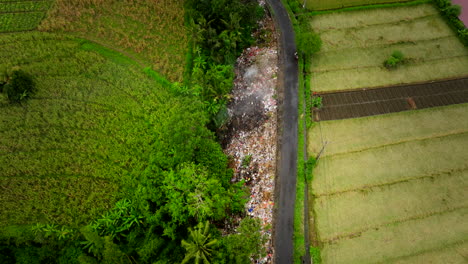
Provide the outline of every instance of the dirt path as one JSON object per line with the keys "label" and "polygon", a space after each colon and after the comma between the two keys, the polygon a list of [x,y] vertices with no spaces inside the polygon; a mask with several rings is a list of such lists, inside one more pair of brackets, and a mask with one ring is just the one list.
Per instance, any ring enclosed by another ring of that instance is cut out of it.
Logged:
{"label": "dirt path", "polygon": [[294,57],[296,50],[294,31],[287,12],[280,0],[267,0],[269,6],[276,24],[276,28],[280,33],[279,41],[280,47],[279,58],[281,75],[279,79],[280,85],[283,85],[283,102],[281,110],[280,122],[280,131],[279,159],[277,167],[276,203],[277,205],[273,239],[275,256],[274,263],[293,263],[293,238],[294,208],[296,193],[296,185],[298,125],[298,67],[297,62]]}
{"label": "dirt path", "polygon": [[334,120],[375,115],[397,112],[427,108],[468,102],[468,77],[466,78],[418,84],[395,86],[376,89],[365,89],[353,91],[321,94],[316,94],[322,97],[323,107],[319,110],[314,110],[314,117],[315,121]]}

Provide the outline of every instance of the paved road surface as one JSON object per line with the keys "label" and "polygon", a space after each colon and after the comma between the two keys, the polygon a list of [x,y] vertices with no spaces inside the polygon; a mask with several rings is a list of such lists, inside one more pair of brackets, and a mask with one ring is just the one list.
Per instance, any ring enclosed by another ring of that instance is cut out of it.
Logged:
{"label": "paved road surface", "polygon": [[277,264],[285,264],[293,262],[293,237],[294,207],[296,192],[297,149],[298,125],[298,66],[294,54],[296,50],[294,31],[287,12],[282,4],[279,0],[267,0],[268,4],[270,5],[277,28],[280,32],[280,66],[283,73],[284,96],[283,107],[281,144],[280,148],[280,159],[278,163],[278,185],[277,210],[274,239],[275,258],[274,262]]}

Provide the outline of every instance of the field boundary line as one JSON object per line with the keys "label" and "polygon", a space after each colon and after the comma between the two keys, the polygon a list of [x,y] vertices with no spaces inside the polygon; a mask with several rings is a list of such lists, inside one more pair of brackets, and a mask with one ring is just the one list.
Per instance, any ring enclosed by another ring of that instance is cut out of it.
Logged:
{"label": "field boundary line", "polygon": [[468,130],[452,130],[451,132],[447,133],[437,134],[433,134],[430,136],[411,139],[398,141],[387,144],[375,146],[373,146],[366,148],[356,150],[352,150],[347,152],[338,152],[331,154],[326,154],[322,156],[322,159],[325,158],[345,155],[358,153],[359,152],[364,152],[382,148],[397,145],[418,141],[424,141],[428,140],[448,137],[460,135],[468,133]]}
{"label": "field boundary line", "polygon": [[[101,128],[100,130],[94,129],[86,129],[78,127],[74,127],[70,126],[70,127],[52,124],[49,124],[45,125],[40,125],[28,127],[24,125],[21,125],[13,128],[18,129],[18,128],[29,129],[48,129],[53,128],[57,129],[66,130],[80,131],[92,134],[93,133],[107,137],[112,138],[119,142],[121,144],[127,144],[127,143],[123,141],[116,138],[114,134],[109,134],[104,132],[103,133]],[[0,130],[0,133],[6,133],[11,131],[14,129],[10,129],[6,130]]]}
{"label": "field boundary line", "polygon": [[414,18],[408,19],[404,19],[397,21],[393,22],[389,22],[370,24],[362,25],[358,26],[346,27],[330,29],[326,29],[322,30],[314,28],[319,34],[321,33],[325,33],[331,31],[340,31],[354,29],[367,29],[371,27],[386,25],[396,25],[401,24],[410,23],[414,21],[422,20],[426,19],[430,17],[439,17],[439,13],[437,11],[437,13],[419,16]]}
{"label": "field boundary line", "polygon": [[36,13],[43,13],[49,10],[47,9],[39,9],[35,10],[31,10],[27,11],[23,10],[11,11],[0,11],[0,15],[5,14],[19,14]]}
{"label": "field boundary line", "polygon": [[99,134],[101,134],[107,136],[113,136],[106,133],[102,132],[102,129],[97,130],[93,129],[86,129],[78,127],[72,126],[65,126],[53,124],[48,124],[32,126],[29,127],[24,125],[20,125],[12,128],[13,129],[1,130],[0,129],[0,133],[9,132],[13,130],[14,129],[46,129],[53,128],[66,130],[70,129],[71,130],[77,130],[87,132],[93,132]]}
{"label": "field boundary line", "polygon": [[54,2],[50,0],[13,0],[11,1],[0,1],[0,4],[19,3],[30,2]]}
{"label": "field boundary line", "polygon": [[32,28],[34,29],[17,30],[7,31],[0,31],[0,34],[11,34],[18,33],[29,32],[36,31],[36,28]]}
{"label": "field boundary line", "polygon": [[423,175],[415,177],[410,178],[406,178],[394,181],[383,183],[368,185],[363,185],[358,188],[342,190],[328,193],[317,194],[313,194],[315,199],[323,197],[327,197],[337,195],[339,195],[350,192],[356,192],[365,191],[370,189],[379,188],[400,184],[408,183],[409,182],[435,178],[444,177],[441,175],[446,175],[445,177],[449,177],[453,176],[453,174],[457,173],[461,173],[468,170],[468,166],[459,168],[446,171],[441,171],[436,173]]}
{"label": "field boundary line", "polygon": [[[464,240],[459,240],[449,244],[444,245],[444,246],[420,251],[416,253],[412,254],[405,255],[391,258],[384,260],[387,262],[393,262],[400,259],[404,259],[417,256],[430,252],[439,251],[457,246],[465,243],[468,242],[468,239],[462,239]],[[464,256],[463,257],[466,261],[466,257]]]}
{"label": "field boundary line", "polygon": [[346,7],[337,8],[333,8],[317,10],[313,10],[308,13],[308,14],[313,15],[321,15],[331,13],[347,12],[352,11],[356,11],[368,9],[386,8],[401,7],[410,6],[423,4],[430,3],[433,1],[431,0],[406,0],[408,1],[391,2],[387,2],[372,4],[357,5],[353,5]]}
{"label": "field boundary line", "polygon": [[57,100],[77,102],[87,105],[95,105],[99,106],[103,108],[108,108],[106,109],[102,109],[110,112],[117,111],[121,113],[132,114],[129,112],[127,112],[120,109],[116,108],[111,105],[109,105],[97,102],[82,100],[73,99],[69,98],[59,97],[53,98],[55,97],[32,97],[34,98],[30,98],[30,100]]}
{"label": "field boundary line", "polygon": [[[385,69],[385,68],[382,63],[377,66],[378,65],[374,65],[355,67],[349,67],[337,69],[323,70],[314,70],[309,73],[333,73],[341,71],[346,71],[358,69],[365,69],[378,68]],[[459,58],[468,57],[468,53],[464,55],[460,55],[448,57],[432,59],[419,61],[415,62],[411,62],[407,64],[405,64],[405,68],[407,66],[414,66],[423,65],[427,63],[435,62],[439,61],[455,59]]]}
{"label": "field boundary line", "polygon": [[414,216],[390,222],[384,223],[370,227],[361,229],[361,230],[352,233],[340,235],[329,239],[325,239],[320,242],[322,243],[333,244],[341,240],[353,239],[353,238],[358,237],[363,233],[367,232],[373,229],[378,229],[393,225],[397,225],[408,222],[413,221],[419,220],[431,217],[437,215],[443,215],[443,214],[455,212],[459,210],[468,209],[468,204],[463,206],[459,206],[451,208],[444,210],[426,213],[418,215],[414,215]]}
{"label": "field boundary line", "polygon": [[79,174],[81,173],[73,174],[68,174],[66,173],[62,174],[52,174],[34,175],[32,178],[31,175],[25,175],[21,174],[9,176],[0,176],[0,184],[2,179],[21,179],[27,177],[34,179],[44,179],[51,178],[59,180],[62,178],[75,178],[73,177],[80,178],[85,178],[94,179],[106,182],[113,183],[117,183],[116,181],[112,181],[111,178],[99,177],[92,176],[87,174]]}
{"label": "field boundary line", "polygon": [[352,50],[362,50],[363,48],[367,49],[371,48],[375,48],[377,49],[383,47],[387,47],[399,45],[409,45],[409,44],[413,45],[417,45],[417,43],[425,42],[429,42],[443,39],[447,39],[451,38],[456,39],[459,41],[459,37],[452,35],[445,35],[447,36],[442,36],[434,38],[417,40],[408,40],[400,41],[393,43],[381,44],[377,44],[369,46],[361,47],[353,47],[338,49],[333,49],[316,53],[318,55],[330,53],[335,53]]}

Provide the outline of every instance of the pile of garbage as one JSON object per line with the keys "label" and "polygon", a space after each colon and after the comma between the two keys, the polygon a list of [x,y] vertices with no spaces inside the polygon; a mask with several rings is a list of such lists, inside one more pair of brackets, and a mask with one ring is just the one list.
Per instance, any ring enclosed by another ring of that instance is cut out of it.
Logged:
{"label": "pile of garbage", "polygon": [[234,170],[233,182],[244,180],[250,191],[250,198],[246,205],[246,214],[260,219],[263,227],[263,232],[267,235],[268,239],[266,246],[268,255],[264,258],[259,260],[252,260],[256,263],[272,263],[273,251],[271,240],[272,222],[273,215],[276,166],[277,130],[277,103],[276,96],[278,61],[277,47],[275,43],[266,47],[253,47],[246,49],[237,61],[235,84],[231,95],[232,99],[228,107],[230,119],[227,129],[229,134],[224,149],[225,153],[231,157],[231,166]]}

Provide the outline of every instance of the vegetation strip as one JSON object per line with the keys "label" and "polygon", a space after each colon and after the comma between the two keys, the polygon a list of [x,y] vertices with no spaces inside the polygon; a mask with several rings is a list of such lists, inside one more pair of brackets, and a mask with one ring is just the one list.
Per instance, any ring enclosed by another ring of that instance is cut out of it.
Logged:
{"label": "vegetation strip", "polygon": [[[318,94],[322,97],[323,108],[314,110],[314,118],[317,120],[335,120],[349,118],[368,116],[432,107],[464,103],[468,102],[468,77],[460,79],[411,85],[404,85],[374,89],[365,89],[356,91],[325,93]],[[442,93],[439,91],[447,91]],[[368,104],[373,103],[373,105]]]}

